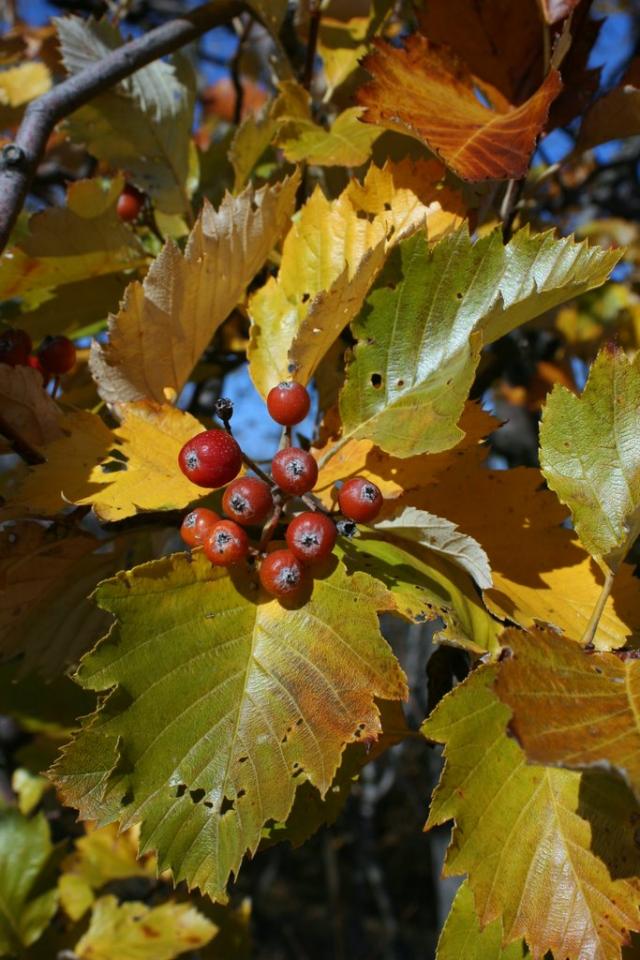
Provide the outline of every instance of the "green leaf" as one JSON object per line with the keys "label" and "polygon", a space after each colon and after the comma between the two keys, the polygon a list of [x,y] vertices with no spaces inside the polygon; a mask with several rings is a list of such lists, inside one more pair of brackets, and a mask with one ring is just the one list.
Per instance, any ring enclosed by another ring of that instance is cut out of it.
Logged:
{"label": "green leaf", "polygon": [[353,107],[345,110],[337,116],[328,130],[309,119],[287,119],[279,126],[277,142],[290,162],[305,162],[309,164],[321,166],[347,166],[356,167],[365,163],[370,157],[373,144],[383,132],[382,128],[359,121],[364,109],[360,107]]}
{"label": "green leaf", "polygon": [[216,926],[191,905],[169,902],[153,908],[138,902],[128,902],[119,904],[115,896],[105,896],[95,902],[89,928],[77,944],[73,951],[78,960],[112,960],[116,956],[121,960],[171,960],[183,953],[196,950],[206,945],[216,934]]}
{"label": "green leaf", "polygon": [[545,404],[540,432],[542,471],[550,487],[571,510],[575,528],[583,544],[596,559],[603,560],[613,571],[617,569],[640,532],[640,353],[632,361],[620,350],[608,345],[597,356],[582,394],[579,398],[563,387],[556,386]]}
{"label": "green leaf", "polygon": [[21,955],[24,948],[35,942],[40,936],[57,909],[57,892],[53,876],[49,875],[53,851],[47,822],[42,814],[28,819],[14,809],[0,810],[0,956]]}
{"label": "green leaf", "polygon": [[491,572],[488,557],[478,542],[471,537],[460,532],[455,524],[450,521],[414,507],[404,507],[396,516],[379,521],[375,525],[375,529],[385,531],[386,536],[415,543],[443,556],[469,574],[482,590],[492,587]]}
{"label": "green leaf", "polygon": [[[617,789],[627,789],[612,779],[610,804],[585,811],[580,773],[528,764],[522,749],[507,734],[510,712],[492,691],[498,665],[479,668],[442,701],[421,729],[427,738],[445,743],[446,766],[432,799],[427,829],[453,819],[455,823],[444,870],[446,876],[467,873],[481,927],[502,917],[504,945],[524,937],[533,955],[540,958],[550,949],[554,956],[578,960],[591,957],[601,960],[619,960],[630,931],[640,926],[640,889],[624,864],[635,859],[633,817],[628,810],[623,820],[617,807]],[[620,838],[610,845],[606,864],[598,855],[609,835]]]}
{"label": "green leaf", "polygon": [[397,700],[406,696],[406,679],[379,631],[376,610],[394,609],[394,599],[381,584],[362,573],[349,578],[337,562],[314,580],[310,601],[292,612],[257,591],[250,573],[214,569],[202,555],[175,555],[120,574],[100,587],[98,601],[118,619],[107,640],[83,661],[78,678],[87,689],[113,691],[100,711],[87,721],[53,772],[65,798],[86,817],[121,818],[126,825],[142,820],[141,850],[157,850],[160,870],[170,866],[175,877],[223,901],[229,873],[237,873],[244,853],[256,850],[266,821],[286,821],[299,783],[309,780],[324,797],[332,782],[346,743],[377,737],[382,729],[374,697]]}
{"label": "green leaf", "polygon": [[404,241],[389,259],[353,328],[358,341],[340,400],[345,439],[368,438],[385,451],[399,457],[447,449],[460,440],[461,432],[456,425],[474,378],[481,347],[567,299],[603,282],[621,255],[619,251],[606,252],[566,238],[557,241],[548,234],[531,235],[527,229],[519,231],[505,248],[499,230],[473,243],[465,231],[443,240],[430,250],[422,234]]}
{"label": "green leaf", "polygon": [[[194,95],[192,70],[185,59],[180,57],[174,66],[159,59],[137,71],[113,90],[102,94],[73,114],[66,125],[73,140],[86,143],[90,152],[116,169],[126,170],[138,186],[150,194],[156,206],[166,214],[190,213],[190,196],[197,185],[197,178],[191,176],[195,148],[191,141]],[[96,21],[73,16],[55,19],[64,64],[70,74],[96,63],[123,43],[120,33],[106,20]]]}
{"label": "green leaf", "polygon": [[466,880],[458,890],[438,942],[436,958],[440,960],[519,960],[527,954],[525,945],[520,941],[516,941],[503,949],[502,944],[502,925],[498,918],[481,929],[475,909],[473,894]]}

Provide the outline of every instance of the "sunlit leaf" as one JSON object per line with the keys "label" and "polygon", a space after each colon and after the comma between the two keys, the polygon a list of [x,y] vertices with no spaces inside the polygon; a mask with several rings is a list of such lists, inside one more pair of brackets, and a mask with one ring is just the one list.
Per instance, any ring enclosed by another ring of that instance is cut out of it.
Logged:
{"label": "sunlit leaf", "polygon": [[38,62],[24,62],[17,66],[0,71],[0,106],[17,107],[23,105],[48,91],[51,85],[51,76],[45,64]]}
{"label": "sunlit leaf", "polygon": [[518,232],[505,248],[499,230],[473,243],[465,231],[444,239],[431,249],[420,234],[403,242],[389,260],[353,328],[358,341],[339,403],[343,424],[343,438],[368,438],[388,453],[400,457],[443,450],[457,442],[461,435],[456,425],[472,384],[482,344],[493,341],[550,307],[603,282],[617,260],[618,252],[608,253],[567,239],[555,240],[548,234],[531,235],[527,229]]}
{"label": "sunlit leaf", "polygon": [[[502,917],[504,944],[524,937],[535,956],[542,957],[548,949],[556,956],[577,960],[590,956],[599,960],[620,960],[622,946],[628,942],[628,930],[638,930],[640,891],[634,879],[613,879],[607,865],[592,851],[595,838],[592,824],[581,817],[581,778],[578,773],[527,764],[525,754],[505,732],[510,713],[492,691],[496,666],[480,668],[443,700],[422,727],[424,736],[445,743],[446,766],[432,799],[428,828],[453,819],[455,824],[445,866],[445,875],[467,873],[481,927]],[[624,832],[633,845],[631,831]],[[618,862],[618,877],[623,866]],[[607,819],[606,808],[600,816]]]}
{"label": "sunlit leaf", "polygon": [[393,599],[382,585],[362,573],[349,579],[340,565],[315,581],[310,601],[293,612],[254,591],[249,574],[213,568],[203,556],[176,555],[121,574],[99,588],[98,601],[118,618],[108,640],[83,661],[79,676],[84,687],[114,691],[65,752],[53,775],[67,800],[91,818],[98,811],[129,824],[142,820],[141,850],[157,850],[160,869],[171,867],[176,881],[183,879],[222,901],[229,874],[238,870],[245,851],[255,851],[267,820],[286,821],[298,785],[308,779],[324,795],[332,783],[345,743],[378,737],[381,727],[374,697],[397,700],[407,695],[404,675],[378,630],[376,611],[395,607]]}
{"label": "sunlit leaf", "polygon": [[557,385],[547,400],[540,429],[541,467],[548,485],[571,510],[575,528],[583,544],[594,557],[602,559],[615,571],[640,532],[640,354],[632,361],[621,351],[612,346],[603,349],[593,363],[583,394],[579,397]]}
{"label": "sunlit leaf", "polygon": [[0,955],[19,956],[30,945],[38,939],[56,911],[57,895],[53,877],[49,874],[53,849],[50,839],[48,824],[42,813],[28,820],[17,809],[5,808],[0,810]]}
{"label": "sunlit leaf", "polygon": [[115,896],[104,896],[94,904],[89,928],[75,946],[74,953],[78,960],[112,960],[116,954],[120,960],[171,960],[183,953],[196,950],[206,945],[216,934],[216,927],[191,905],[169,902],[153,908],[138,902],[127,902],[120,904]]}
{"label": "sunlit leaf", "polygon": [[292,162],[302,162],[322,166],[360,166],[369,159],[372,145],[383,131],[371,124],[365,124],[359,120],[364,110],[360,107],[353,107],[345,110],[336,117],[328,130],[310,120],[290,120],[279,125],[277,144],[282,147],[285,157]]}
{"label": "sunlit leaf", "polygon": [[[542,86],[522,104],[514,108],[497,90],[487,89],[451,51],[432,45],[420,33],[407,37],[403,50],[382,41],[374,41],[375,51],[365,58],[363,65],[373,79],[358,90],[358,101],[365,109],[364,120],[414,137],[427,145],[461,178],[471,180],[520,178],[526,174],[536,141],[543,129],[551,103],[561,90],[560,75],[554,70],[550,71]],[[479,88],[492,106],[485,106],[474,91]]]}
{"label": "sunlit leaf", "polygon": [[110,320],[108,345],[93,344],[90,365],[102,397],[109,402],[124,402],[146,397],[161,403],[179,393],[215,332],[243,296],[247,285],[261,267],[288,224],[293,210],[298,177],[293,176],[284,181],[255,191],[250,187],[237,196],[226,195],[217,212],[207,202],[190,236],[184,254],[173,241],[168,243],[153,263],[143,283],[133,283],[128,287],[120,311]]}
{"label": "sunlit leaf", "polygon": [[629,782],[636,794],[640,796],[640,662],[633,658],[625,659],[610,653],[587,653],[571,640],[543,630],[524,632],[508,630],[500,642],[514,654],[502,663],[495,690],[513,712],[511,727],[529,758],[537,762],[579,768],[594,766],[616,767]]}
{"label": "sunlit leaf", "polygon": [[502,924],[498,918],[481,929],[475,909],[473,894],[468,883],[464,881],[458,890],[439,938],[436,956],[437,960],[504,960],[520,960],[527,954],[523,942],[515,941],[503,949],[502,945]]}
{"label": "sunlit leaf", "polygon": [[6,364],[0,364],[0,406],[2,419],[15,435],[33,447],[40,447],[61,436],[62,432],[59,424],[60,412],[58,406],[49,394],[45,391],[41,374],[32,368],[21,366],[11,367]]}
{"label": "sunlit leaf", "polygon": [[22,767],[18,767],[14,770],[11,780],[11,787],[17,797],[18,811],[25,816],[31,814],[41,801],[47,789],[51,789],[51,784],[45,777],[35,774]]}
{"label": "sunlit leaf", "polygon": [[122,178],[115,178],[106,189],[100,180],[83,180],[71,184],[68,190],[66,207],[51,207],[33,216],[29,223],[29,235],[5,252],[0,263],[0,299],[23,296],[27,293],[141,266],[146,263],[146,256],[134,232],[119,220],[116,211],[116,203],[123,184]]}
{"label": "sunlit leaf", "polygon": [[[67,122],[69,134],[76,141],[85,142],[90,152],[116,169],[127,170],[137,186],[148,192],[161,210],[172,215],[190,211],[189,194],[197,183],[190,181],[190,155],[193,150],[190,135],[193,116],[193,92],[186,61],[180,61],[179,69],[159,58],[132,74],[115,89],[103,93],[74,113]],[[105,19],[98,21],[73,16],[55,19],[64,64],[70,75],[97,63],[123,42],[118,31]]]}
{"label": "sunlit leaf", "polygon": [[367,50],[366,40],[371,28],[371,21],[369,16],[355,16],[347,20],[341,20],[323,15],[320,25],[318,40],[318,51],[322,59],[327,88],[325,99],[331,97],[336,88],[353,74]]}

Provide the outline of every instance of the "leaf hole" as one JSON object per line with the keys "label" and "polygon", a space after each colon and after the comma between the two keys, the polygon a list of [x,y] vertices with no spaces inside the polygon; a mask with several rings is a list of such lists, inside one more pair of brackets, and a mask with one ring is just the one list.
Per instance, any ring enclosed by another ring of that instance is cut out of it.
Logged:
{"label": "leaf hole", "polygon": [[249,760],[248,756],[240,756],[242,757],[238,758],[238,762],[242,764],[243,763],[247,762],[248,758]]}
{"label": "leaf hole", "polygon": [[464,297],[463,296],[462,292],[458,291],[456,294],[456,298],[459,300],[460,300]]}
{"label": "leaf hole", "polygon": [[237,793],[237,799],[241,799],[242,797],[246,795],[246,790],[242,787]]}
{"label": "leaf hole", "polygon": [[222,801],[220,809],[220,815],[222,816],[226,813],[234,809],[235,801],[230,799],[225,796]]}
{"label": "leaf hole", "polygon": [[405,383],[406,382],[402,379],[399,379],[396,384],[398,388],[400,388],[404,387]]}
{"label": "leaf hole", "polygon": [[304,723],[304,719],[301,717],[296,720],[296,726],[300,726]]}
{"label": "leaf hole", "polygon": [[370,382],[372,386],[376,389],[380,388],[382,385],[382,376],[378,373],[372,373]]}
{"label": "leaf hole", "polygon": [[298,777],[304,772],[304,768],[300,766],[293,772],[292,777],[294,779]]}
{"label": "leaf hole", "polygon": [[304,304],[308,302],[310,298],[310,294],[306,291],[301,298],[301,302]]}
{"label": "leaf hole", "polygon": [[206,791],[202,788],[197,788],[189,791],[192,802],[196,804],[202,801],[205,795]]}
{"label": "leaf hole", "polygon": [[213,803],[210,801],[204,801],[204,807],[208,808],[209,809],[213,809]]}
{"label": "leaf hole", "polygon": [[101,468],[102,472],[109,474],[115,472],[126,471],[128,466],[124,463],[117,461],[112,460],[105,463],[101,464]]}
{"label": "leaf hole", "polygon": [[181,782],[177,787],[175,795],[178,798],[182,797],[186,792],[187,788],[185,784]]}

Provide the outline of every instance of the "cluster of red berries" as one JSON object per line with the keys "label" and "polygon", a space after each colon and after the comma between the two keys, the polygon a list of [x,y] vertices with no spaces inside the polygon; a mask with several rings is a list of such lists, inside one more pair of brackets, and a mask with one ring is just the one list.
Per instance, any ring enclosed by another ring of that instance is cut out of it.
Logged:
{"label": "cluster of red berries", "polygon": [[76,362],[76,350],[73,342],[63,335],[44,337],[36,353],[32,353],[32,340],[27,332],[18,328],[8,328],[0,333],[0,362],[12,366],[28,366],[38,370],[42,377],[45,386],[51,377],[58,377],[67,373],[73,368]]}
{"label": "cluster of red berries", "polygon": [[[221,501],[226,520],[210,509],[198,507],[185,516],[181,529],[182,538],[191,547],[201,546],[213,565],[231,566],[250,558],[259,562],[259,577],[264,590],[281,599],[295,599],[307,584],[309,567],[326,559],[333,550],[338,534],[353,536],[356,522],[369,523],[379,514],[383,500],[377,485],[359,476],[346,481],[339,490],[338,501],[342,518],[329,516],[310,495],[318,476],[317,463],[310,453],[296,446],[285,446],[276,453],[271,462],[271,475],[262,472],[244,456],[229,427],[232,410],[230,401],[221,399],[215,409],[227,428],[204,431],[187,442],[181,449],[178,460],[182,472],[197,485],[210,488],[227,487]],[[270,391],[267,400],[269,415],[280,425],[289,428],[301,422],[310,409],[309,393],[300,383],[282,382]],[[292,517],[285,533],[287,548],[266,552],[269,539],[281,519],[284,503],[300,497],[309,509]],[[266,522],[257,548],[252,547],[245,528]],[[244,462],[261,475],[237,477]]]}

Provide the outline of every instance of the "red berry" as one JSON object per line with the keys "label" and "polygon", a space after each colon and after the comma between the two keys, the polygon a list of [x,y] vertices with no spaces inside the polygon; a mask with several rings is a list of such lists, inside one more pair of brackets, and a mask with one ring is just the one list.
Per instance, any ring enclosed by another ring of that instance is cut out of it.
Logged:
{"label": "red berry", "polygon": [[272,474],[276,483],[285,493],[299,495],[309,492],[315,485],[318,474],[318,469],[316,461],[307,451],[294,447],[287,447],[277,452],[272,461]]}
{"label": "red berry", "polygon": [[143,194],[131,185],[125,185],[123,190],[118,199],[116,209],[118,217],[125,222],[130,222],[136,220],[142,209],[144,202],[144,198]]}
{"label": "red berry", "polygon": [[236,477],[242,465],[242,453],[238,444],[232,436],[220,429],[212,429],[200,433],[183,445],[178,457],[178,463],[186,477],[199,486],[214,488],[223,486]]}
{"label": "red berry", "polygon": [[306,577],[303,565],[290,550],[280,549],[271,553],[262,561],[259,572],[260,581],[264,589],[270,594],[279,598],[293,598],[304,585]]}
{"label": "red berry", "polygon": [[383,503],[383,497],[378,487],[372,482],[361,477],[355,477],[345,482],[339,492],[338,499],[341,512],[350,520],[367,523],[375,518],[381,510]]}
{"label": "red berry", "polygon": [[203,542],[204,552],[212,564],[220,566],[229,566],[237,563],[246,558],[249,548],[249,539],[242,527],[230,520],[220,520],[210,528]]}
{"label": "red berry", "polygon": [[264,520],[273,508],[273,499],[268,485],[263,481],[255,477],[248,476],[239,478],[231,482],[225,491],[222,502],[224,511],[230,518],[243,525],[250,525],[259,523]]}
{"label": "red berry", "polygon": [[324,560],[332,551],[336,541],[337,531],[334,523],[329,517],[322,513],[309,511],[296,516],[290,523],[286,532],[286,541],[292,553],[301,561],[312,564]]}
{"label": "red berry", "polygon": [[268,411],[273,420],[284,426],[293,426],[303,421],[310,409],[310,398],[306,389],[302,384],[292,381],[284,381],[271,389],[267,398],[267,405]]}
{"label": "red berry", "polygon": [[0,333],[0,362],[12,366],[23,365],[27,365],[32,347],[32,342],[30,336],[24,330],[15,328],[8,328]]}
{"label": "red berry", "polygon": [[214,524],[220,520],[219,515],[213,511],[207,508],[199,507],[187,514],[183,520],[180,531],[183,540],[189,547],[193,547],[201,545],[207,534]]}
{"label": "red berry", "polygon": [[73,342],[63,335],[58,336],[48,336],[43,340],[38,349],[38,357],[42,366],[48,374],[58,376],[68,373],[74,366],[76,362],[76,350]]}
{"label": "red berry", "polygon": [[30,355],[27,359],[26,365],[38,371],[42,377],[43,385],[44,387],[48,384],[50,377],[44,369],[37,355]]}

